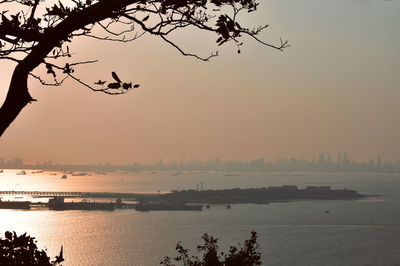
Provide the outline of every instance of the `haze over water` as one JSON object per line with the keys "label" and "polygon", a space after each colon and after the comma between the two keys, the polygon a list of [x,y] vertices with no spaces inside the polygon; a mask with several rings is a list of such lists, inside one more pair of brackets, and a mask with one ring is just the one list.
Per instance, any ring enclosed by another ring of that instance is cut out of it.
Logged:
{"label": "haze over water", "polygon": [[15,176],[17,170],[6,170],[0,177],[0,190],[29,190],[80,191],[154,192],[161,190],[166,192],[178,185],[183,189],[195,189],[197,184],[204,182],[205,189],[229,188],[238,187],[242,188],[275,185],[296,184],[300,187],[311,185],[330,185],[334,188],[348,188],[355,189],[364,194],[386,195],[382,197],[373,197],[361,200],[306,201],[283,203],[274,203],[267,205],[233,205],[232,209],[218,208],[207,209],[200,212],[182,211],[166,211],[138,212],[134,210],[96,211],[62,211],[32,210],[28,211],[0,210],[1,215],[0,228],[4,230],[14,230],[20,233],[27,232],[37,238],[41,247],[47,247],[50,255],[56,255],[61,245],[64,247],[65,265],[157,265],[165,255],[174,256],[176,242],[180,241],[194,251],[203,233],[207,232],[220,238],[221,250],[227,250],[230,245],[247,239],[251,230],[256,230],[259,235],[263,264],[269,265],[396,265],[400,260],[400,256],[397,251],[400,243],[400,216],[398,212],[400,201],[400,174],[332,173],[307,173],[301,176],[290,173],[283,176],[278,173],[238,173],[240,176],[225,176],[223,172],[214,172],[198,174],[184,172],[177,176],[171,171],[128,173],[109,173],[105,175],[78,176],[61,179],[59,172],[47,172],[22,176]]}

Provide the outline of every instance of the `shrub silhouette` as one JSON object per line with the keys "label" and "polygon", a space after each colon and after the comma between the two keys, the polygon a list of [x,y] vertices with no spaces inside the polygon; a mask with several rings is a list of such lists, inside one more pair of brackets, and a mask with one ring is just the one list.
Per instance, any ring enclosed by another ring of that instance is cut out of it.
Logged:
{"label": "shrub silhouette", "polygon": [[197,256],[189,256],[189,250],[183,247],[179,241],[176,248],[178,255],[173,259],[167,256],[160,264],[166,266],[175,266],[174,261],[184,265],[185,266],[252,266],[261,265],[261,255],[258,251],[259,245],[257,239],[257,233],[253,230],[251,233],[251,237],[242,244],[239,244],[239,247],[231,246],[228,253],[222,253],[218,254],[218,239],[205,233],[202,237],[204,244],[197,247],[198,252],[204,253],[201,259]]}
{"label": "shrub silhouette", "polygon": [[0,238],[0,265],[3,266],[30,265],[52,266],[59,265],[63,260],[63,250],[61,246],[60,256],[56,256],[54,260],[50,259],[45,250],[39,250],[36,244],[35,238],[30,236],[25,233],[19,236],[14,232],[5,231],[5,238]]}

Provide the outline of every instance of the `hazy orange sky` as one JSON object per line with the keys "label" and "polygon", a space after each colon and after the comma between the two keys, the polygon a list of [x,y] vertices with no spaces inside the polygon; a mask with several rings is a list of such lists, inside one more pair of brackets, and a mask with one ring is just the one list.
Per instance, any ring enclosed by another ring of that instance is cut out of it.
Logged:
{"label": "hazy orange sky", "polygon": [[[219,48],[220,56],[207,63],[183,56],[159,39],[147,36],[128,44],[95,41],[88,39],[76,39],[71,45],[75,60],[99,59],[100,63],[75,68],[75,72],[89,82],[110,77],[110,72],[115,70],[123,80],[138,82],[142,87],[122,97],[96,94],[69,79],[62,87],[44,87],[34,80],[29,81],[31,94],[38,101],[26,107],[0,140],[0,157],[7,159],[21,157],[28,162],[49,160],[67,163],[88,163],[109,162],[114,163],[153,162],[161,158],[165,160],[208,159],[212,158],[252,160],[261,156],[270,161],[281,157],[312,158],[322,152],[329,153],[347,152],[351,159],[366,161],[379,155],[385,160],[400,160],[400,103],[400,35],[397,30],[400,23],[400,1],[364,0],[264,0],[252,19],[245,20],[252,25],[267,23],[272,26],[261,35],[263,40],[279,43],[279,37],[289,40],[292,47],[282,52],[267,48],[247,38],[242,53],[238,55],[234,46],[229,45]],[[215,50],[215,37],[210,38],[194,33],[186,33],[179,39],[185,49],[206,55]],[[13,68],[12,64],[0,63],[0,100],[4,99]]]}

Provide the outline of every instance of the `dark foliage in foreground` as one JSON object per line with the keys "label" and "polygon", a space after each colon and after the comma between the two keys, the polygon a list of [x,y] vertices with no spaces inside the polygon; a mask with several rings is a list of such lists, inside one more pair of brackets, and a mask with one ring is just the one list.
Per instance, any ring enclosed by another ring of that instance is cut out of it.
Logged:
{"label": "dark foliage in foreground", "polygon": [[52,266],[59,265],[63,260],[63,252],[61,247],[60,255],[56,257],[53,261],[47,255],[46,251],[38,249],[35,238],[25,234],[19,236],[14,232],[5,231],[5,238],[0,238],[0,265],[3,266],[30,265]]}
{"label": "dark foliage in foreground", "polygon": [[165,257],[163,261],[159,264],[166,266],[175,266],[174,261],[186,266],[250,266],[261,265],[261,255],[258,251],[259,246],[256,232],[252,231],[250,239],[246,240],[243,244],[239,244],[239,247],[231,246],[228,253],[218,252],[219,247],[217,243],[218,239],[205,233],[202,237],[204,244],[197,247],[198,252],[204,253],[201,259],[197,256],[189,256],[189,250],[184,248],[179,242],[176,248],[178,255],[173,259],[169,257]]}

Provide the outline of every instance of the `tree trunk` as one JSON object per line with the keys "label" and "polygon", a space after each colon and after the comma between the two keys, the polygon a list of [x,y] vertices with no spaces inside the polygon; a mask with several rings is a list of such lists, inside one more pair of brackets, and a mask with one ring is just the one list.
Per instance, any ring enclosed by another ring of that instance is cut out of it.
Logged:
{"label": "tree trunk", "polygon": [[102,0],[77,13],[73,13],[53,28],[47,29],[44,37],[20,63],[19,62],[14,71],[7,96],[3,105],[0,109],[0,137],[27,104],[35,100],[29,95],[27,84],[28,74],[38,66],[43,63],[47,55],[52,51],[54,47],[59,46],[61,42],[68,40],[70,34],[75,31],[81,29],[85,26],[114,16],[116,12],[131,4],[139,2],[140,0]]}
{"label": "tree trunk", "polygon": [[35,101],[30,95],[28,91],[27,85],[28,73],[22,69],[21,65],[17,65],[13,73],[8,92],[6,99],[4,103],[0,109],[0,138],[9,126],[15,119],[19,114],[24,107],[30,102]]}

